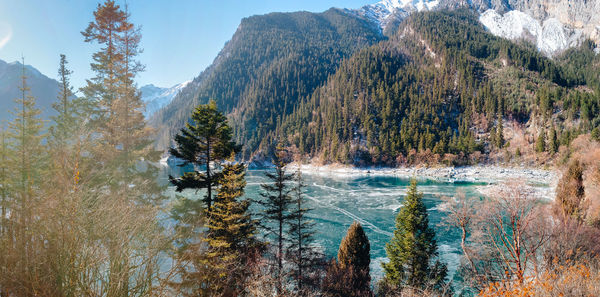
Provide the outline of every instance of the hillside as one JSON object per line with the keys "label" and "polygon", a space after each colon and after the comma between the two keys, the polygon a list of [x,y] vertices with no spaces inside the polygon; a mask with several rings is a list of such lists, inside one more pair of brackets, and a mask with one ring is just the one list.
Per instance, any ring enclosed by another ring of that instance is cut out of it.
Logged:
{"label": "hillside", "polygon": [[383,38],[376,27],[366,21],[347,14],[340,10],[331,9],[323,13],[298,12],[294,13],[273,13],[261,16],[255,16],[243,19],[232,39],[228,42],[213,63],[174,98],[172,103],[160,111],[151,119],[151,123],[161,131],[158,141],[158,146],[163,149],[169,145],[172,137],[185,123],[193,107],[214,99],[220,108],[228,113],[233,121],[236,140],[245,143],[244,157],[248,158],[258,147],[270,144],[273,138],[266,138],[282,118],[293,111],[299,99],[310,95],[315,89],[323,84],[330,74],[334,73],[341,61],[360,49],[375,43]]}
{"label": "hillside", "polygon": [[[227,113],[233,125],[236,141],[244,144],[243,159],[259,161],[268,159],[272,143],[282,134],[303,157],[326,163],[333,162],[360,165],[396,165],[429,162],[453,165],[489,161],[511,161],[538,164],[551,160],[561,145],[567,146],[577,135],[588,132],[599,125],[598,72],[600,60],[594,52],[596,46],[593,41],[587,41],[551,59],[526,40],[512,41],[496,36],[486,29],[475,12],[466,9],[414,12],[400,23],[386,39],[379,28],[353,13],[332,9],[324,13],[276,13],[244,19],[237,32],[208,69],[181,90],[172,103],[151,117],[152,124],[159,128],[158,147],[163,149],[168,146],[172,137],[184,124],[194,106],[215,100],[219,108]],[[536,141],[541,137],[552,141],[551,151],[536,155]]]}
{"label": "hillside", "polygon": [[[344,62],[333,76],[309,98],[301,103],[297,111],[285,120],[281,130],[301,153],[325,163],[334,162],[364,165],[377,164],[394,165],[429,162],[446,162],[454,165],[488,160],[490,156],[506,148],[509,153],[533,151],[533,141],[542,133],[560,128],[561,134],[554,137],[565,145],[579,133],[583,133],[598,125],[599,92],[592,92],[598,81],[586,76],[598,61],[590,45],[572,51],[561,60],[550,60],[527,44],[520,45],[494,36],[484,30],[476,15],[466,10],[421,13],[417,13],[406,19],[393,37],[360,52]],[[587,62],[588,68],[579,70],[572,68],[576,56]],[[512,139],[521,141],[510,147]]]}

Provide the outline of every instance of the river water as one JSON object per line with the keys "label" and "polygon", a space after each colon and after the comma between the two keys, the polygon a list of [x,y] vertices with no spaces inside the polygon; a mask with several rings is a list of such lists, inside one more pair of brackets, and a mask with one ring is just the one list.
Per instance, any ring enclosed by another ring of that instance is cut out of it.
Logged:
{"label": "river water", "polygon": [[[378,279],[384,274],[380,263],[386,260],[385,245],[390,239],[394,230],[396,214],[402,206],[409,182],[408,178],[367,174],[349,175],[334,175],[302,174],[306,185],[307,207],[312,209],[308,216],[316,223],[316,240],[328,257],[335,257],[342,238],[353,221],[361,223],[370,241],[371,249],[371,273],[374,279]],[[487,184],[481,183],[448,181],[417,178],[419,191],[424,193],[424,202],[428,210],[430,226],[434,228],[441,260],[448,265],[450,280],[455,274],[461,257],[459,234],[457,230],[453,230],[441,225],[446,214],[443,197],[451,197],[461,192],[470,197],[482,197],[477,188]],[[259,199],[260,184],[269,181],[264,177],[265,170],[248,170],[247,177],[246,198]],[[177,194],[189,197],[200,197],[204,194],[190,191],[175,194],[174,187],[169,187],[166,194],[174,199]],[[164,174],[162,180],[167,181]]]}

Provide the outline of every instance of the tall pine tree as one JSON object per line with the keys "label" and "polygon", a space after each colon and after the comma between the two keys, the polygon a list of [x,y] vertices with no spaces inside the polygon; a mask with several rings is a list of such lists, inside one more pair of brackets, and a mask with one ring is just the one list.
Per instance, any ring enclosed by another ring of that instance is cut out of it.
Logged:
{"label": "tall pine tree", "polygon": [[8,137],[6,142],[8,149],[7,167],[11,170],[5,181],[10,190],[4,202],[5,211],[11,214],[4,219],[7,228],[3,234],[1,264],[11,272],[0,276],[0,286],[12,291],[17,295],[25,296],[49,294],[40,290],[49,282],[48,275],[39,269],[40,255],[45,243],[36,236],[36,228],[39,222],[36,211],[41,205],[41,195],[40,186],[44,178],[47,162],[46,151],[42,144],[44,136],[43,132],[43,122],[40,118],[41,111],[36,107],[36,98],[30,95],[30,89],[27,83],[24,59],[22,65],[22,77],[20,89],[21,97],[14,100],[17,105],[13,113],[15,118],[9,125]]}
{"label": "tall pine tree", "polygon": [[354,277],[351,281],[356,292],[365,292],[370,291],[370,243],[361,225],[355,221],[349,228],[345,237],[343,238],[338,251],[338,263],[342,269],[352,270],[352,274]]}
{"label": "tall pine tree", "polygon": [[536,152],[541,153],[546,151],[546,133],[544,129],[541,129],[541,130],[536,141]]}
{"label": "tall pine tree", "polygon": [[185,296],[238,296],[244,292],[246,283],[250,274],[248,267],[260,250],[261,245],[256,239],[256,221],[252,219],[249,211],[250,201],[242,199],[246,185],[244,164],[224,164],[220,182],[220,186],[213,205],[209,211],[206,237],[198,244],[186,250],[185,255],[192,263],[191,267],[181,266],[181,281],[177,286]]}
{"label": "tall pine tree", "polygon": [[322,266],[323,256],[317,249],[315,245],[314,238],[315,233],[314,229],[315,223],[309,219],[307,215],[312,209],[306,207],[306,199],[304,196],[305,185],[299,168],[294,177],[295,186],[291,194],[293,202],[290,210],[289,231],[289,245],[287,249],[287,253],[289,261],[294,264],[293,273],[296,283],[297,291],[301,294],[311,289],[307,287],[315,287],[318,283],[318,276],[317,274],[319,266]]}
{"label": "tall pine tree", "polygon": [[553,124],[550,131],[549,142],[549,152],[553,154],[557,152],[558,152],[559,146],[559,144],[556,131],[554,127],[554,125]]}
{"label": "tall pine tree", "polygon": [[294,187],[291,183],[294,178],[294,174],[288,173],[286,167],[289,163],[287,153],[280,141],[277,146],[273,162],[275,166],[275,172],[269,172],[265,173],[266,177],[272,182],[261,184],[261,199],[256,201],[264,208],[259,215],[259,221],[265,233],[267,238],[273,240],[275,249],[274,256],[276,264],[275,267],[275,275],[278,293],[282,293],[283,289],[283,285],[284,269],[283,265],[285,253],[285,248],[289,240],[286,228],[293,219],[289,213],[295,201],[291,198]]}
{"label": "tall pine tree", "polygon": [[206,194],[203,200],[207,209],[210,209],[213,201],[213,190],[217,185],[221,173],[215,169],[215,165],[229,157],[234,153],[238,152],[240,149],[232,140],[232,130],[227,121],[227,118],[218,110],[215,102],[213,100],[208,104],[198,106],[193,112],[190,120],[182,131],[174,137],[175,147],[170,149],[170,154],[184,162],[180,166],[192,165],[199,167],[203,167],[203,171],[197,170],[185,173],[183,176],[177,178],[170,176],[169,179],[176,187],[178,192],[187,189],[206,189]]}
{"label": "tall pine tree", "polygon": [[384,280],[387,284],[400,290],[405,287],[439,290],[444,286],[447,270],[446,266],[437,259],[438,254],[434,231],[429,225],[427,209],[423,201],[423,194],[417,191],[417,181],[412,179],[403,205],[396,218],[396,227],[392,239],[386,246],[386,252],[389,262],[383,264],[385,275]]}
{"label": "tall pine tree", "polygon": [[[154,206],[163,198],[161,189],[156,182],[158,169],[148,162],[157,161],[160,154],[152,149],[152,129],[146,126],[143,114],[144,106],[134,80],[143,67],[136,59],[140,52],[139,45],[141,37],[139,30],[132,24],[130,15],[112,0],[107,0],[98,5],[94,13],[94,18],[82,33],[86,42],[99,45],[100,49],[93,54],[93,61],[90,65],[96,76],[87,81],[87,86],[82,89],[84,97],[90,102],[94,102],[91,128],[96,132],[93,139],[94,143],[90,151],[97,173],[89,176],[91,186],[97,187],[97,192],[102,194],[101,203],[97,206],[98,216],[103,222],[97,224],[108,256],[108,272],[105,279],[102,274],[96,274],[107,293],[123,296],[129,294],[131,288],[136,288],[138,294],[149,294],[152,286],[142,286],[141,283],[151,283],[156,277],[156,254],[149,251],[157,248],[159,235],[159,227],[155,219],[158,211]],[[145,254],[154,256],[135,259],[136,263],[132,263],[132,258],[143,249]]]}

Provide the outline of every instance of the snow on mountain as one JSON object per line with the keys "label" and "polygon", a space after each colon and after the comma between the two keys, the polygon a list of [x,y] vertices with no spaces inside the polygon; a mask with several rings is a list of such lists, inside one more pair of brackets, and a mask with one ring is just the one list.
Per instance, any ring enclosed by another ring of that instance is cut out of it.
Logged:
{"label": "snow on mountain", "polygon": [[170,103],[175,96],[179,93],[179,91],[189,84],[192,81],[187,81],[168,88],[163,88],[152,85],[153,84],[146,85],[140,88],[142,95],[142,99],[146,105],[146,109],[144,113],[145,117],[147,118],[163,107]]}
{"label": "snow on mountain", "polygon": [[367,18],[379,25],[379,26],[383,31],[393,18],[397,20],[404,18],[414,11],[430,10],[439,4],[439,0],[382,0],[374,4],[366,5],[359,9],[352,12]]}
{"label": "snow on mountain", "polygon": [[[412,13],[418,11],[438,9],[456,9],[462,7],[466,7],[480,13],[480,21],[492,34],[509,39],[525,39],[531,41],[544,54],[548,56],[554,56],[571,47],[578,46],[585,38],[590,38],[600,44],[600,0],[554,0],[550,3],[546,0],[512,0],[500,1],[478,0],[382,0],[374,4],[366,5],[359,9],[346,11],[370,20],[384,32],[389,25],[390,29]],[[596,52],[600,52],[599,47]]]}
{"label": "snow on mountain", "polygon": [[569,28],[555,18],[549,18],[541,22],[535,19],[529,15],[520,11],[514,10],[501,15],[494,10],[490,9],[481,14],[480,21],[492,34],[509,39],[519,39],[523,38],[532,41],[542,53],[550,56],[563,51],[573,46],[577,46],[583,39],[583,31]]}

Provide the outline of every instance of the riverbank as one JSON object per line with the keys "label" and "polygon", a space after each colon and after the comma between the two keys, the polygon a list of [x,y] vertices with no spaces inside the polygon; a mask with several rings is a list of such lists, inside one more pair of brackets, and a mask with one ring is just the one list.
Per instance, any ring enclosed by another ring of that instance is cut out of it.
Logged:
{"label": "riverbank", "polygon": [[[477,187],[479,192],[485,195],[490,195],[498,191],[505,183],[514,181],[526,183],[529,192],[534,196],[545,199],[553,200],[555,196],[555,191],[558,180],[561,174],[556,170],[547,170],[536,168],[519,167],[485,166],[480,165],[459,167],[415,167],[381,168],[376,167],[370,168],[359,168],[350,166],[338,165],[324,165],[302,164],[301,171],[305,174],[338,177],[369,176],[393,176],[403,178],[409,178],[413,177],[437,180],[445,182],[461,182],[486,183],[487,185]],[[291,167],[298,168],[298,164],[292,164]]]}

